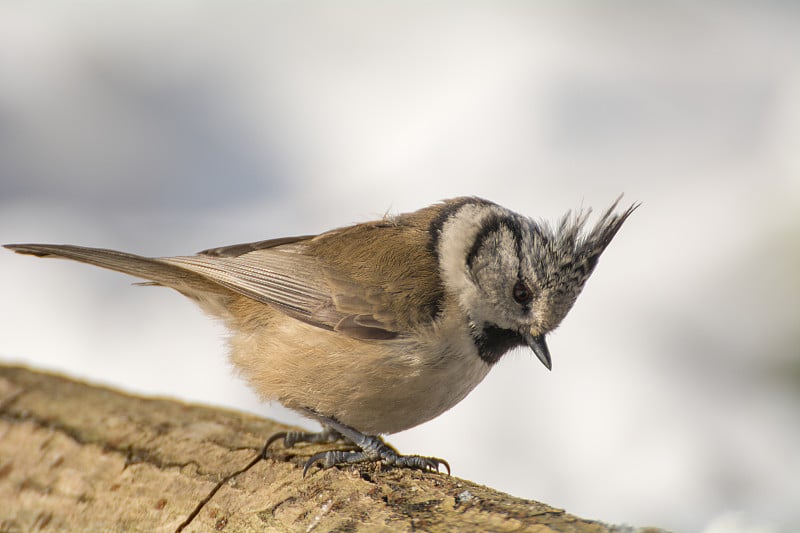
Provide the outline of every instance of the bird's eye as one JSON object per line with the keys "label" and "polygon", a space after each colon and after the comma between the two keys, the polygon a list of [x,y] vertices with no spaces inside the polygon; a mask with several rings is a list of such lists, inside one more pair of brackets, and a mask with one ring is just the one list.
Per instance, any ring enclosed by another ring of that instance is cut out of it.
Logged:
{"label": "bird's eye", "polygon": [[533,292],[529,289],[525,283],[521,281],[517,281],[513,288],[512,295],[515,301],[520,304],[524,305],[530,303],[533,298]]}

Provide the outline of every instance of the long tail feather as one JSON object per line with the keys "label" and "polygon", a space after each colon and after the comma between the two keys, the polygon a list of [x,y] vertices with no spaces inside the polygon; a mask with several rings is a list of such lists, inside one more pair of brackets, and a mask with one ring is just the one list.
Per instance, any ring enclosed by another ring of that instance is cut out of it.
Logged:
{"label": "long tail feather", "polygon": [[55,257],[69,259],[124,273],[148,280],[155,283],[173,288],[190,297],[196,298],[200,295],[231,295],[229,290],[201,275],[172,264],[166,263],[156,258],[150,258],[113,250],[66,245],[42,244],[9,244],[3,246],[17,253],[45,257]]}

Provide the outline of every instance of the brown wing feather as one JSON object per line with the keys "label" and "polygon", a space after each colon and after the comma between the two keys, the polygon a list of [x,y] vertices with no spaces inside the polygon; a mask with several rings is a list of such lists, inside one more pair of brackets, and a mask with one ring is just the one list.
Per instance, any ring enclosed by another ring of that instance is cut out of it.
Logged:
{"label": "brown wing feather", "polygon": [[437,258],[429,248],[430,234],[428,226],[439,210],[439,205],[387,220],[363,224],[340,230],[334,240],[323,236],[308,242],[308,247],[323,265],[335,307],[343,313],[363,316],[357,323],[381,323],[386,330],[402,332],[431,321],[438,312],[444,293],[438,270]]}
{"label": "brown wing feather", "polygon": [[283,237],[247,243],[236,244],[204,250],[197,254],[204,255],[219,257],[236,257],[253,251],[272,248],[284,245],[291,244],[313,238],[316,235],[302,235],[304,236]]}
{"label": "brown wing feather", "polygon": [[428,248],[428,225],[435,213],[431,208],[393,219],[357,225],[318,235],[274,240],[222,248],[192,256],[165,258],[161,260],[199,274],[233,291],[278,308],[289,315],[316,326],[337,331],[358,338],[378,340],[392,338],[434,318],[443,294],[435,256]]}

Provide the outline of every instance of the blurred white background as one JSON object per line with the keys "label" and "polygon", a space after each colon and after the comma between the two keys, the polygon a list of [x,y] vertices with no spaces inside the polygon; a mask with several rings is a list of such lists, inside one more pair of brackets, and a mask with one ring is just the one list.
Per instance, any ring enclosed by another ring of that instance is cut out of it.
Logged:
{"label": "blurred white background", "polygon": [[[480,195],[536,218],[554,219],[573,207],[605,208],[618,194],[643,203],[611,244],[572,312],[549,340],[555,367],[549,374],[530,352],[510,354],[468,398],[442,417],[389,439],[402,451],[446,457],[456,475],[604,521],[707,533],[800,531],[800,4],[789,2],[720,2],[347,2],[0,3],[0,242],[56,242],[115,248],[148,255],[185,254],[216,245],[315,232],[416,208],[456,195]],[[133,278],[70,262],[43,261],[2,252],[0,261],[0,358],[134,391],[227,406],[308,425],[279,407],[264,405],[234,375],[225,360],[224,331],[181,296],[168,290],[130,287]]]}

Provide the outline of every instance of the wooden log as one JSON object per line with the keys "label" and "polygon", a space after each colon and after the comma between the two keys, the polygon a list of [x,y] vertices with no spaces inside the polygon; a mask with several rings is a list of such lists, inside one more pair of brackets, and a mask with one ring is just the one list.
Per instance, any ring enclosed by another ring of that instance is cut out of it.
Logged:
{"label": "wooden log", "polygon": [[321,446],[301,446],[287,451],[277,442],[262,459],[259,452],[268,436],[288,428],[272,421],[224,409],[194,405],[167,399],[137,397],[59,376],[17,367],[0,366],[0,531],[416,531],[552,531],[585,532],[631,531],[576,517],[549,505],[517,498],[456,477],[415,471],[383,469],[377,464],[314,471],[304,478],[301,467],[309,456],[325,448]]}

